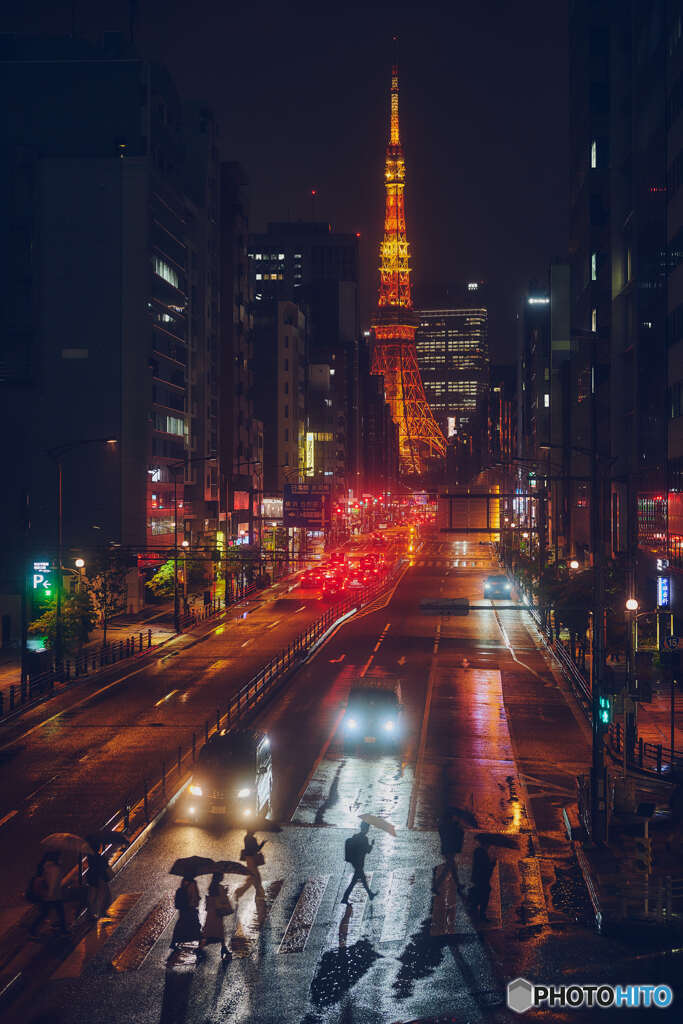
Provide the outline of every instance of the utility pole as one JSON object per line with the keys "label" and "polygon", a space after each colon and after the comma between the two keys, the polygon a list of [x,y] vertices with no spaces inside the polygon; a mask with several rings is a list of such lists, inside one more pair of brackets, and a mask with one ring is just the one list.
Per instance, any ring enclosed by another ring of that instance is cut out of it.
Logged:
{"label": "utility pole", "polygon": [[604,760],[604,729],[600,714],[601,708],[600,699],[603,694],[605,647],[605,584],[604,573],[603,516],[602,470],[596,448],[597,438],[597,411],[594,397],[592,404],[593,428],[593,446],[591,452],[591,513],[590,524],[592,557],[593,561],[592,610],[593,635],[592,646],[592,754],[591,781],[591,838],[597,842],[605,842],[607,835],[606,776]]}

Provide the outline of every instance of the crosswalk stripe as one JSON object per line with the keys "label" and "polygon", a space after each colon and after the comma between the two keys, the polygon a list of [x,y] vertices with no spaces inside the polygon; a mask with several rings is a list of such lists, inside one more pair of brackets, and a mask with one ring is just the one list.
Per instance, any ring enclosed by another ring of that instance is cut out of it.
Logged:
{"label": "crosswalk stripe", "polygon": [[238,918],[230,943],[231,950],[237,957],[244,957],[249,956],[270,911],[283,886],[283,880],[280,879],[265,885],[265,899],[261,900],[255,899],[243,913],[240,907],[236,910]]}
{"label": "crosswalk stripe", "polygon": [[[449,874],[445,879],[440,881],[438,894],[434,894],[430,927],[430,935],[434,937],[454,934],[456,929],[457,888],[452,878]],[[440,877],[441,866],[435,868],[433,877],[435,883]]]}
{"label": "crosswalk stripe", "polygon": [[415,872],[407,869],[402,869],[391,872],[388,892],[384,907],[385,913],[380,942],[400,941],[405,938],[407,931],[412,891],[415,879]]}
{"label": "crosswalk stripe", "polygon": [[72,952],[52,976],[53,980],[80,977],[85,965],[105,944],[119,925],[124,917],[138,901],[142,893],[123,893],[116,897],[108,909],[106,916],[99,919],[95,926],[88,931],[85,936],[77,945]]}
{"label": "crosswalk stripe", "polygon": [[122,972],[139,969],[149,953],[173,917],[175,912],[173,895],[169,895],[155,905],[124,948],[112,961],[112,966],[115,971]]}
{"label": "crosswalk stripe", "polygon": [[[328,935],[328,945],[339,946],[352,944],[360,938],[363,918],[368,899],[366,892],[359,882],[351,893],[348,904],[338,903],[335,907],[332,922]],[[343,894],[351,879],[351,875],[346,875],[340,885],[340,890]],[[369,871],[366,875],[369,888],[371,888],[373,873]]]}
{"label": "crosswalk stripe", "polygon": [[304,884],[282,940],[278,949],[277,953],[291,953],[303,951],[329,881],[329,874],[308,879]]}

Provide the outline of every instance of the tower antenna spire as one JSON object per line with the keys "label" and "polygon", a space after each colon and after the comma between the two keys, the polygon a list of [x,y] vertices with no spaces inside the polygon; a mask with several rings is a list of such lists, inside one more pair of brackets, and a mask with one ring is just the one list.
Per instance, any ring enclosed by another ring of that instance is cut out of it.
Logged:
{"label": "tower antenna spire", "polygon": [[372,372],[383,376],[386,396],[394,422],[398,425],[400,470],[404,474],[413,476],[422,474],[433,461],[445,457],[446,442],[427,402],[417,360],[415,341],[416,322],[412,307],[409,244],[407,238],[404,203],[405,179],[405,161],[400,141],[398,103],[398,68],[396,56],[397,37],[394,35],[394,63],[392,67],[390,133],[385,162],[385,211],[383,240],[380,246],[380,281],[378,311],[373,323],[374,333]]}

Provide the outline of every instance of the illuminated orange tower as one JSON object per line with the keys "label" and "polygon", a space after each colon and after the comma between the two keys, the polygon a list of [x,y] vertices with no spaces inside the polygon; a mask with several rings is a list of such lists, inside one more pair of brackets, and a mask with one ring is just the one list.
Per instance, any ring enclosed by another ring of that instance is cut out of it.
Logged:
{"label": "illuminated orange tower", "polygon": [[391,409],[392,417],[399,427],[399,453],[401,474],[408,475],[423,473],[433,460],[445,457],[446,441],[432,413],[426,397],[417,360],[415,341],[416,322],[412,307],[408,242],[406,232],[404,203],[405,163],[399,133],[398,90],[398,69],[395,65],[392,70],[390,132],[386,154],[385,173],[386,198],[384,236],[380,248],[380,282],[378,311],[373,323],[373,348],[372,373],[383,374],[386,397]]}

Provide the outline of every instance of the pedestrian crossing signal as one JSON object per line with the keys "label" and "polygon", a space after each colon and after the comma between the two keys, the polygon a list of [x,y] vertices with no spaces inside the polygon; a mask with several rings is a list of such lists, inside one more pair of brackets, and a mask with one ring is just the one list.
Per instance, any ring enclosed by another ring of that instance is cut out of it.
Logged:
{"label": "pedestrian crossing signal", "polygon": [[612,702],[610,696],[601,696],[599,699],[599,720],[604,725],[609,725],[612,721]]}

